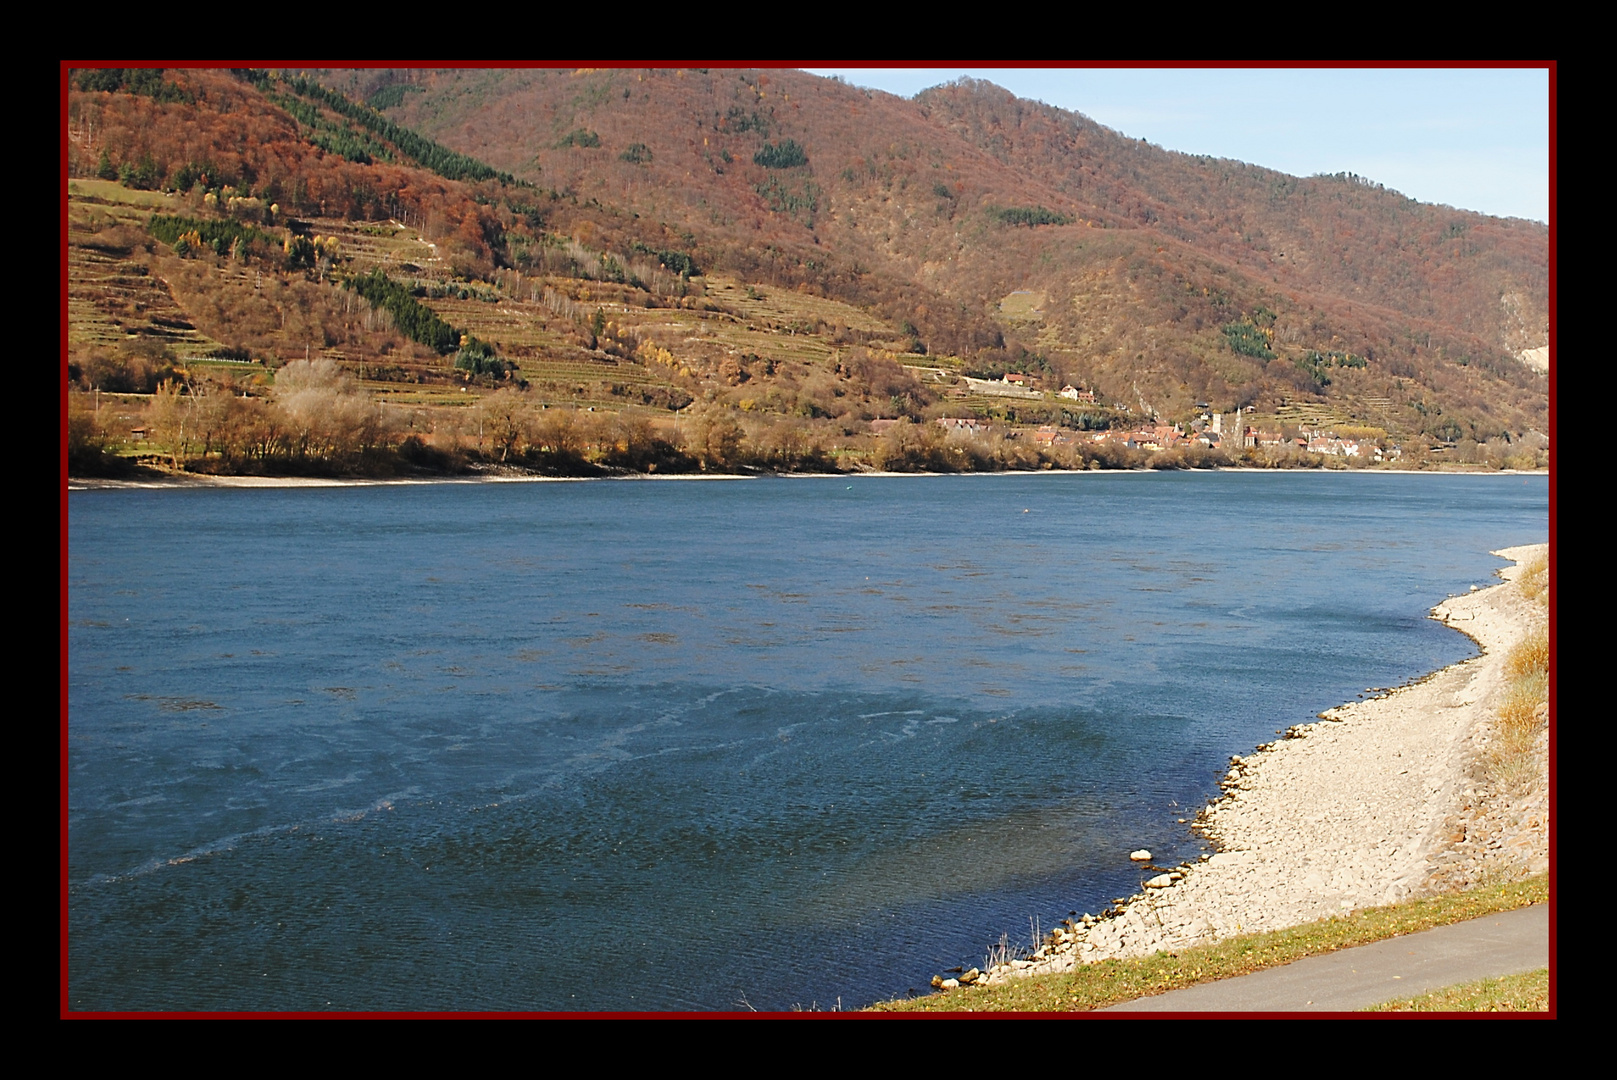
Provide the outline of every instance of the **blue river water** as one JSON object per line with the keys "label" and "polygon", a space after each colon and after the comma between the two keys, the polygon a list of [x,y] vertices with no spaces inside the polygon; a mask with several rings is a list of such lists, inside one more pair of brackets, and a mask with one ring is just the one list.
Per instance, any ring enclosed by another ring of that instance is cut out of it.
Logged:
{"label": "blue river water", "polygon": [[1425,617],[1443,597],[1495,581],[1493,549],[1547,539],[1548,487],[1545,477],[1292,472],[825,478],[74,492],[69,505],[68,1005],[75,1010],[713,1010],[854,1007],[924,989],[933,973],[981,962],[990,945],[1137,890],[1141,875],[1126,853],[1144,845],[1168,863],[1204,850],[1182,819],[1214,795],[1228,758],[1372,687],[1392,687],[1475,653],[1471,641]]}

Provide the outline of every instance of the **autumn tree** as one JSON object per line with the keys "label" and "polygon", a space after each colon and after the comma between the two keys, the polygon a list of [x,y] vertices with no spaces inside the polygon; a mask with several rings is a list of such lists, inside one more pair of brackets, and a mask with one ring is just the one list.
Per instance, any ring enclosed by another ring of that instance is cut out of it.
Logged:
{"label": "autumn tree", "polygon": [[485,431],[500,462],[505,462],[515,453],[520,455],[531,441],[533,422],[532,403],[526,394],[513,388],[504,388],[484,397],[478,404]]}
{"label": "autumn tree", "polygon": [[698,414],[685,431],[686,451],[696,459],[704,471],[720,470],[733,467],[739,462],[745,434],[739,424],[720,407],[713,406]]}
{"label": "autumn tree", "polygon": [[379,406],[353,384],[352,379],[327,357],[309,361],[292,361],[277,372],[273,398],[286,423],[292,450],[298,459],[331,462],[353,454],[362,454],[379,444],[385,429]]}

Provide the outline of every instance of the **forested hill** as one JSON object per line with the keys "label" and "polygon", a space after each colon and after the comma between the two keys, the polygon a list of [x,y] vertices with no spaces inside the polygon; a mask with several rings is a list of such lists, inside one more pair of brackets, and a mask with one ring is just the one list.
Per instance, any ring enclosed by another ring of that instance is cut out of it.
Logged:
{"label": "forested hill", "polygon": [[1421,204],[1355,176],[1297,178],[1236,162],[1172,153],[983,82],[959,81],[904,99],[791,70],[224,70],[83,69],[66,72],[70,388],[129,396],[110,417],[92,394],[84,430],[117,455],[163,459],[173,468],[338,470],[493,459],[568,469],[1073,467],[1190,461],[1155,451],[1198,441],[1215,465],[1253,448],[1206,437],[1233,410],[1272,438],[1254,462],[1320,464],[1305,435],[1337,431],[1407,461],[1543,464],[1549,427],[1548,377],[1518,357],[1548,342],[1549,243],[1545,226]]}
{"label": "forested hill", "polygon": [[[934,88],[909,101],[795,71],[676,70],[327,72],[326,82],[387,107],[387,115],[507,171],[577,197],[620,206],[692,235],[711,262],[786,282],[803,282],[910,319],[937,352],[967,353],[1003,342],[1058,355],[1078,376],[1125,393],[1134,383],[1165,412],[1197,400],[1261,402],[1272,394],[1334,394],[1341,380],[1306,362],[1277,365],[1230,347],[1246,323],[1265,333],[1266,351],[1291,361],[1310,354],[1367,357],[1371,398],[1409,396],[1385,378],[1413,380],[1442,401],[1466,402],[1466,424],[1543,426],[1544,384],[1513,357],[1548,340],[1548,234],[1545,225],[1421,204],[1354,175],[1300,178],[1237,162],[1174,153],[1122,135],[1074,113],[1019,99],[992,84],[967,80]],[[1037,298],[1035,319],[1006,320],[1003,299],[1020,291]]]}

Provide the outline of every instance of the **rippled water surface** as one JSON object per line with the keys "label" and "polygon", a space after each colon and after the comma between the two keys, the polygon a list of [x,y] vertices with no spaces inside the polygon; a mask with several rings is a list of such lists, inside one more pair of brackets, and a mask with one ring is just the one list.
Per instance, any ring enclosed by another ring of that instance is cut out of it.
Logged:
{"label": "rippled water surface", "polygon": [[1547,538],[1547,482],[1543,477],[1229,473],[769,479],[740,482],[618,482],[74,493],[70,501],[69,996],[73,1009],[699,1009],[849,1007],[923,988],[934,972],[980,961],[989,945],[1136,890],[1135,846],[1173,862],[1202,850],[1180,819],[1213,795],[1227,758],[1370,687],[1394,685],[1474,653],[1470,641],[1424,617],[1444,596],[1493,581],[1493,549]]}

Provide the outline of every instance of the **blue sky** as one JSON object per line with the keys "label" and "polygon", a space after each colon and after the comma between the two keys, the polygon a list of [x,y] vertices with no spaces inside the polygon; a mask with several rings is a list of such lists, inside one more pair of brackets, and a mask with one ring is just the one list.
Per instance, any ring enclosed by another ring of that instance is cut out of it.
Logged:
{"label": "blue sky", "polygon": [[817,75],[839,75],[851,83],[909,97],[923,89],[965,75],[994,82],[1018,95],[1081,113],[1117,131],[1173,150],[1235,159],[1302,176],[1345,171],[1356,173],[1416,199],[1494,215],[1549,221],[1549,76],[1546,68],[1339,69],[941,68],[810,68]]}

